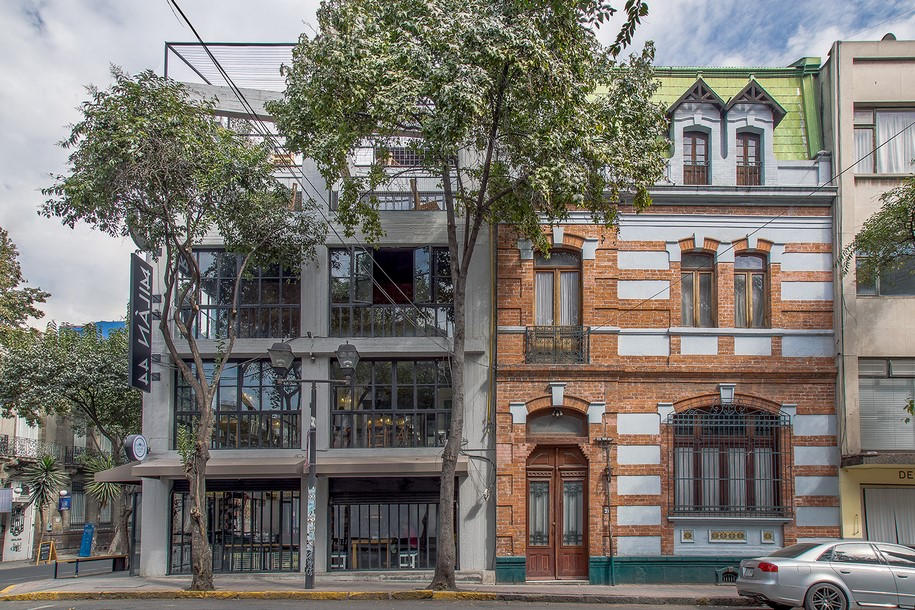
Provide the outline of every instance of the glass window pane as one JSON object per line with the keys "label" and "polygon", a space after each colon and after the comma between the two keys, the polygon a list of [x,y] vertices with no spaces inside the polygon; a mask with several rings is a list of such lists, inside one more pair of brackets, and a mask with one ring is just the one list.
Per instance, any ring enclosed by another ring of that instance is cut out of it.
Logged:
{"label": "glass window pane", "polygon": [[699,310],[699,326],[706,327],[710,327],[714,325],[713,318],[713,295],[712,274],[708,273],[701,273],[699,276],[699,300],[698,304]]}
{"label": "glass window pane", "polygon": [[752,298],[751,302],[752,308],[752,326],[755,328],[764,328],[766,325],[766,304],[767,302],[765,284],[765,276],[762,274],[752,274]]}
{"label": "glass window pane", "polygon": [[870,544],[862,543],[856,543],[852,544],[841,544],[834,547],[831,561],[835,562],[844,563],[880,564],[880,562]]}
{"label": "glass window pane", "polygon": [[764,261],[762,257],[754,255],[739,255],[735,257],[735,269],[750,270],[764,269],[765,267]]}
{"label": "glass window pane", "polygon": [[854,110],[854,124],[858,125],[859,124],[870,125],[874,123],[873,116],[873,109],[868,109],[864,110]]}
{"label": "glass window pane", "polygon": [[734,279],[734,296],[735,318],[735,326],[741,328],[747,327],[746,285],[746,274],[735,274]]}
{"label": "glass window pane", "polygon": [[560,324],[576,326],[580,324],[580,275],[578,271],[564,271],[560,273]]}
{"label": "glass window pane", "polygon": [[877,294],[877,288],[876,277],[871,271],[865,271],[864,266],[865,259],[860,256],[856,258],[856,292],[858,295],[871,296]]}
{"label": "glass window pane", "polygon": [[876,111],[877,145],[881,147],[877,151],[877,172],[882,173],[909,173],[915,170],[915,130],[909,128],[915,120],[915,111]]}
{"label": "glass window pane", "polygon": [[536,325],[553,325],[554,321],[553,308],[553,282],[554,274],[551,272],[538,272],[536,275],[535,289],[536,299],[535,307],[536,313]]}
{"label": "glass window pane", "polygon": [[535,256],[535,266],[542,267],[580,267],[580,257],[577,253],[565,250],[551,250],[548,258],[538,252]]}
{"label": "glass window pane", "polygon": [[713,266],[713,259],[710,254],[700,253],[687,253],[682,255],[681,262],[681,269],[711,269]]}
{"label": "glass window pane", "polygon": [[528,503],[529,513],[528,518],[529,542],[530,546],[545,546],[549,544],[549,522],[550,518],[549,509],[549,481],[530,481],[529,486],[529,494]]}
{"label": "glass window pane", "polygon": [[424,247],[414,249],[414,302],[431,302],[431,267],[430,252],[429,248]]}
{"label": "glass window pane", "polygon": [[898,257],[900,267],[893,269],[888,269],[880,271],[879,291],[881,295],[890,295],[894,296],[915,295],[915,256],[909,255]]}
{"label": "glass window pane", "polygon": [[583,481],[563,481],[563,532],[562,545],[575,546],[583,544]]}
{"label": "glass window pane", "polygon": [[694,322],[693,277],[693,273],[683,273],[681,276],[681,324],[684,326],[693,326]]}
{"label": "glass window pane", "polygon": [[720,485],[719,454],[717,448],[709,447],[701,448],[701,479],[702,503],[704,507],[716,507],[720,506]]}
{"label": "glass window pane", "polygon": [[874,132],[873,128],[856,128],[854,131],[855,153],[856,158],[860,160],[855,167],[854,173],[874,173],[875,163],[873,152],[874,145],[873,140],[873,136]]}
{"label": "glass window pane", "polygon": [[890,565],[915,569],[915,550],[905,547],[886,544],[877,544],[876,546],[886,559]]}

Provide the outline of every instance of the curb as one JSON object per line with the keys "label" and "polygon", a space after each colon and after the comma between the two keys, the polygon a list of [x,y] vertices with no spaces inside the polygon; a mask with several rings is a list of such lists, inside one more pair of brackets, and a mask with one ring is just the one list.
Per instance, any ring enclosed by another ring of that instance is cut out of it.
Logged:
{"label": "curb", "polygon": [[239,599],[328,601],[329,600],[431,600],[454,601],[505,601],[543,603],[581,603],[647,605],[688,605],[721,607],[736,606],[744,607],[758,605],[758,603],[741,597],[665,597],[617,595],[506,593],[471,591],[445,591],[417,590],[352,592],[344,591],[215,591],[154,590],[150,591],[50,591],[0,595],[0,601],[115,600],[146,599]]}

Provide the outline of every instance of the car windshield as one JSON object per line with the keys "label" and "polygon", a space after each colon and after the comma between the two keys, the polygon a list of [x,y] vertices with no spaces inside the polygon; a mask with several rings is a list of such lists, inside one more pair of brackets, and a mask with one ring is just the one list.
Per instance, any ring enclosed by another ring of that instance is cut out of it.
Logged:
{"label": "car windshield", "polygon": [[820,545],[817,543],[801,543],[793,545],[778,550],[768,554],[767,557],[772,557],[795,558],[815,547]]}

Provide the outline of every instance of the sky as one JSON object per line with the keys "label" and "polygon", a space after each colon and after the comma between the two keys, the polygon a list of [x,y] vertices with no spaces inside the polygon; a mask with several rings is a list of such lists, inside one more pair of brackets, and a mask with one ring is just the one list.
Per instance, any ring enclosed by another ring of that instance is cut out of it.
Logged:
{"label": "sky", "polygon": [[[46,314],[36,325],[52,320],[75,323],[123,318],[126,311],[130,241],[106,237],[86,226],[64,227],[58,220],[39,217],[36,211],[44,199],[40,191],[65,169],[66,152],[56,145],[69,134],[68,126],[78,119],[77,105],[85,98],[85,84],[108,86],[110,65],[117,65],[133,73],[150,68],[162,74],[165,41],[188,41],[194,38],[164,0],[3,0],[0,4],[0,56],[0,108],[0,226],[6,228],[17,245],[25,279],[53,295],[43,307]],[[649,0],[650,12],[637,31],[633,46],[640,49],[647,39],[656,42],[656,65],[784,66],[806,55],[826,58],[833,40],[878,40],[889,31],[901,39],[915,39],[915,4],[910,0],[732,0]],[[315,31],[318,0],[177,0],[204,39],[210,41],[293,42],[302,31]],[[612,23],[601,31],[610,40],[615,34]]]}

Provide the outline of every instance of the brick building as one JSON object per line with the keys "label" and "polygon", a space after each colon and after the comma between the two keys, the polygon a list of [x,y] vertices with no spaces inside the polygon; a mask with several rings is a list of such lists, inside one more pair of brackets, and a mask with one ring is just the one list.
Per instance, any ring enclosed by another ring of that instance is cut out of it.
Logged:
{"label": "brick building", "polygon": [[654,189],[652,208],[639,215],[623,209],[618,230],[593,225],[589,214],[572,214],[563,225],[542,227],[553,247],[547,258],[505,227],[497,227],[496,520],[496,579],[503,582],[543,579],[586,579],[592,582],[684,582],[714,579],[716,569],[800,539],[839,535],[838,469],[833,318],[832,186],[829,154],[823,153],[816,99],[819,59],[807,57],[786,68],[659,68],[659,98],[669,106],[672,148],[667,181]]}

